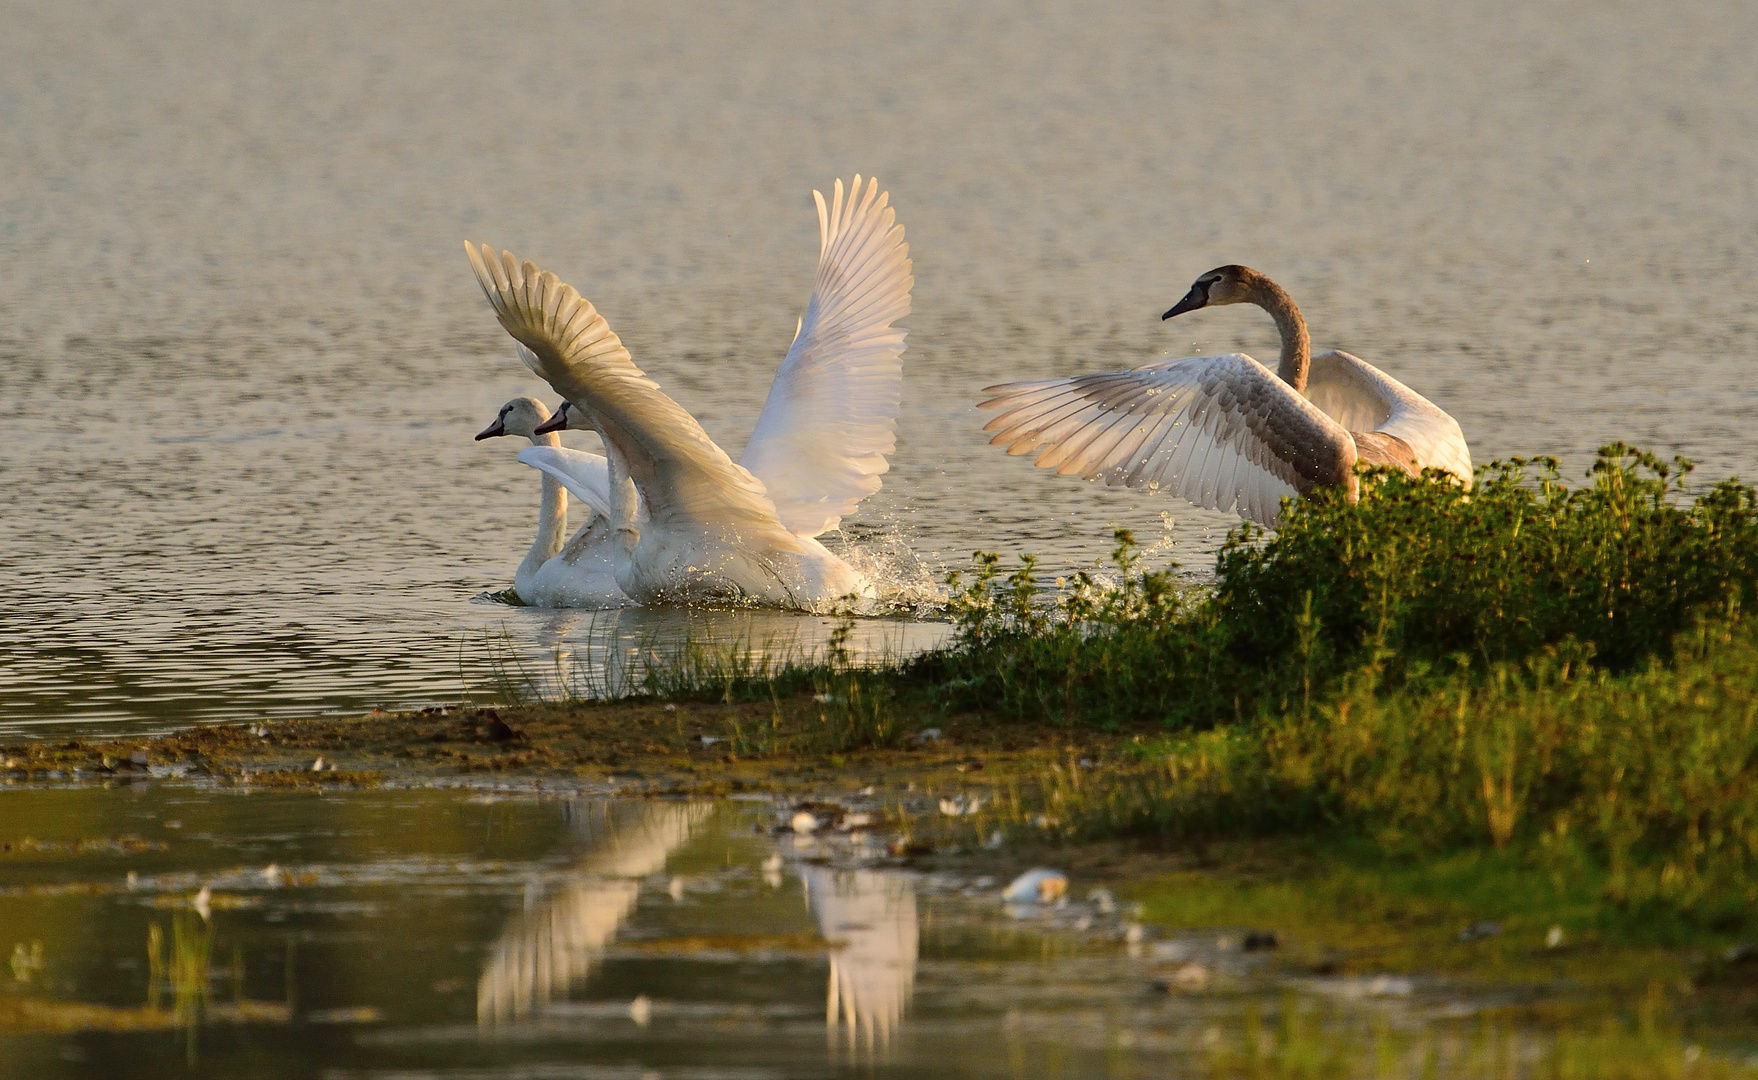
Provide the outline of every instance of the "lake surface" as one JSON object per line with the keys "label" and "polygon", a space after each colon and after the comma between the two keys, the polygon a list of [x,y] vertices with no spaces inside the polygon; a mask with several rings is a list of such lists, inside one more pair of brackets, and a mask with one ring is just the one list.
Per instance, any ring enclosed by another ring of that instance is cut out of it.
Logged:
{"label": "lake surface", "polygon": [[[165,1077],[355,1080],[755,1080],[830,1077],[1492,1076],[1598,1075],[1636,1049],[1674,1076],[1749,1075],[1757,1066],[1749,1028],[1705,1040],[1727,1071],[1692,1071],[1705,1049],[1667,1029],[1631,1041],[1613,1005],[1591,1001],[1578,986],[1507,985],[1377,973],[1324,974],[1249,940],[1250,927],[1154,932],[1137,925],[1128,896],[1077,878],[1057,904],[1003,904],[1004,875],[913,869],[885,857],[883,830],[794,835],[788,803],[649,801],[485,791],[234,792],[142,782],[126,787],[9,790],[0,854],[0,944],[11,956],[0,976],[0,1078]],[[884,793],[858,804],[877,815],[899,797]]]}
{"label": "lake surface", "polygon": [[[737,637],[803,648],[823,639],[823,619],[714,613],[551,614],[491,604],[531,539],[538,483],[509,441],[470,442],[511,395],[552,395],[517,363],[458,250],[465,237],[510,248],[563,276],[598,304],[643,366],[737,455],[810,289],[817,245],[810,191],[858,171],[880,176],[909,232],[916,278],[898,451],[885,487],[849,524],[849,541],[890,553],[899,583],[931,581],[978,549],[1040,553],[1053,573],[1103,557],[1115,524],[1153,540],[1170,512],[1174,556],[1201,568],[1232,521],[1160,498],[1045,476],[985,445],[973,403],[988,382],[1134,365],[1171,354],[1276,350],[1272,323],[1253,308],[1157,318],[1204,269],[1244,261],[1286,284],[1310,319],[1314,340],[1377,362],[1457,416],[1478,459],[1554,453],[1578,476],[1596,446],[1618,438],[1696,459],[1703,477],[1758,473],[1758,386],[1758,23],[1748,3],[1163,4],[838,6],[760,3],[681,12],[663,5],[66,2],[0,13],[0,496],[1,500],[0,731],[140,730],[205,720],[456,700],[497,646],[540,664],[559,649],[590,660],[592,643]],[[942,625],[874,623],[866,636],[905,649],[936,640]]]}

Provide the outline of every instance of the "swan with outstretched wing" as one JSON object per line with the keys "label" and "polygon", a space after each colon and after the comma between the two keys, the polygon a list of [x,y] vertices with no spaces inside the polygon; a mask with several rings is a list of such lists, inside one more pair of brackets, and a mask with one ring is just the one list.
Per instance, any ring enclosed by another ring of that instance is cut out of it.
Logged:
{"label": "swan with outstretched wing", "polygon": [[984,428],[1011,455],[1035,454],[1034,465],[1115,485],[1163,490],[1207,508],[1231,512],[1271,528],[1279,519],[1282,501],[1318,487],[1341,486],[1355,497],[1357,460],[1416,473],[1430,467],[1451,474],[1468,488],[1473,480],[1469,450],[1456,420],[1399,381],[1348,353],[1333,350],[1312,357],[1306,323],[1289,295],[1267,277],[1245,266],[1224,266],[1203,275],[1164,319],[1207,306],[1251,302],[1271,312],[1282,335],[1279,369],[1273,372],[1243,353],[1164,360],[1126,371],[990,386],[978,408],[1000,411]]}
{"label": "swan with outstretched wing", "polygon": [[[873,594],[872,582],[815,540],[878,488],[895,443],[904,331],[891,325],[909,311],[912,276],[903,230],[875,180],[862,191],[859,176],[846,202],[838,180],[830,206],[817,191],[821,246],[818,277],[793,343],[778,372],[742,463],[734,463],[690,415],[641,370],[604,319],[575,289],[530,263],[466,243],[476,277],[528,366],[568,400],[538,434],[570,427],[591,427],[604,441],[618,584],[636,603],[732,601],[809,608]],[[559,479],[559,466],[528,450],[520,459]]]}

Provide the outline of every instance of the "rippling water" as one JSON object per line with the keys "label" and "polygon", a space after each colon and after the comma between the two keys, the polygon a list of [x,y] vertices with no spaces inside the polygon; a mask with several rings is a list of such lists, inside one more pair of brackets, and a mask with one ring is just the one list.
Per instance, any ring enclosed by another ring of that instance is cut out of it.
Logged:
{"label": "rippling water", "polygon": [[[507,585],[534,527],[537,482],[508,441],[469,441],[510,395],[547,392],[513,359],[458,250],[465,236],[509,247],[555,271],[599,304],[641,363],[736,455],[808,292],[817,246],[809,189],[858,171],[880,175],[909,230],[917,280],[895,469],[850,532],[908,546],[929,568],[960,565],[974,547],[1041,553],[1054,569],[1100,558],[1116,523],[1155,537],[1170,510],[1179,559],[1202,566],[1230,520],[1166,500],[1041,475],[983,445],[975,391],[995,380],[1115,367],[1193,351],[1275,352],[1272,324],[1238,307],[1161,323],[1157,315],[1209,266],[1246,261],[1286,284],[1310,319],[1315,340],[1379,363],[1457,415],[1478,458],[1550,452],[1577,473],[1596,445],[1619,437],[1695,458],[1708,477],[1754,472],[1758,300],[1758,22],[1743,3],[1119,4],[1099,6],[750,4],[680,13],[655,5],[70,3],[8,7],[0,40],[0,489],[5,508],[0,543],[0,730],[145,725],[456,698],[463,659],[501,633],[534,658],[587,636],[701,633],[818,641],[819,619],[625,614],[612,630],[598,617],[517,610],[472,599]],[[931,641],[935,626],[869,630]]]}

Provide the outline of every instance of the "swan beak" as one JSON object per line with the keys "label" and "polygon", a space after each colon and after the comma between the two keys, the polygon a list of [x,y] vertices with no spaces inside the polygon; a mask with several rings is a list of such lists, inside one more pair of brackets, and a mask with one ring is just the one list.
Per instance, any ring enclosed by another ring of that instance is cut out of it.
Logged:
{"label": "swan beak", "polygon": [[566,429],[568,421],[568,412],[566,404],[551,417],[533,429],[533,434],[543,434],[560,431]]}
{"label": "swan beak", "polygon": [[1163,321],[1187,312],[1199,309],[1207,305],[1208,299],[1206,290],[1193,287],[1187,294],[1162,316]]}
{"label": "swan beak", "polygon": [[502,417],[498,417],[493,423],[475,436],[475,441],[482,441],[490,438],[506,435]]}

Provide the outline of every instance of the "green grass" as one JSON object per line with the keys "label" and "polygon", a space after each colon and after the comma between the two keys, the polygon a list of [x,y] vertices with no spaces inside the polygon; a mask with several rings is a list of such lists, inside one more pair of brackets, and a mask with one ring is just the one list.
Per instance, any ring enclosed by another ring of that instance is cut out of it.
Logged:
{"label": "green grass", "polygon": [[909,673],[950,706],[981,706],[1008,718],[1141,730],[1127,758],[1092,769],[1055,768],[1019,804],[1021,821],[1046,815],[1067,838],[1139,835],[1180,839],[1292,835],[1368,839],[1385,858],[1434,858],[1461,851],[1508,851],[1539,873],[1598,881],[1604,896],[1619,904],[1689,912],[1706,926],[1743,927],[1758,893],[1758,624],[1745,617],[1758,582],[1758,492],[1731,479],[1695,495],[1683,485],[1687,462],[1668,464],[1619,444],[1603,450],[1584,486],[1567,488],[1552,462],[1493,463],[1470,492],[1441,477],[1367,473],[1358,505],[1324,493],[1291,505],[1274,537],[1242,525],[1219,553],[1213,587],[1181,588],[1168,570],[1141,570],[1127,535],[1119,534],[1115,585],[1082,576],[1045,604],[1030,560],[1004,577],[995,558],[981,555],[974,581],[955,584],[956,645],[912,663]]}
{"label": "green grass", "polygon": [[1219,554],[1213,588],[1180,588],[1171,570],[1142,571],[1130,536],[1119,532],[1114,586],[1081,574],[1048,606],[1041,602],[1033,559],[1004,576],[997,558],[980,553],[974,580],[953,582],[959,643],[913,665],[951,704],[977,706],[1023,718],[1113,726],[1148,722],[1199,727],[1256,719],[1262,711],[1311,706],[1370,664],[1385,686],[1464,671],[1486,679],[1494,668],[1544,653],[1618,672],[1667,655],[1675,636],[1703,609],[1749,606],[1758,583],[1758,492],[1731,479],[1693,498],[1683,486],[1689,463],[1666,463],[1620,444],[1603,449],[1586,485],[1571,489],[1558,478],[1554,460],[1517,461],[1487,465],[1470,493],[1438,473],[1416,478],[1381,470],[1364,474],[1359,504],[1322,491],[1291,505],[1273,537],[1248,524],[1235,529]]}
{"label": "green grass", "polygon": [[1492,1011],[1469,1021],[1426,1025],[1413,1030],[1380,1020],[1367,1026],[1352,1024],[1335,1009],[1305,1007],[1291,996],[1267,1018],[1251,1009],[1225,1030],[1211,1027],[1206,1064],[1209,1077],[1243,1080],[1307,1080],[1361,1078],[1384,1080],[1449,1077],[1479,1080],[1704,1080],[1758,1075],[1753,1065],[1719,1057],[1685,1041],[1658,994],[1645,997],[1630,1021],[1604,1020],[1551,1032],[1535,1031]]}
{"label": "green grass", "polygon": [[1366,471],[1358,504],[1324,491],[1289,505],[1275,535],[1242,524],[1219,551],[1212,584],[1189,586],[1171,568],[1147,569],[1128,534],[1119,532],[1113,579],[1083,573],[1047,593],[1029,557],[1005,574],[997,557],[978,553],[975,574],[949,580],[956,637],[950,646],[901,663],[852,664],[841,633],[825,654],[753,661],[754,650],[687,642],[625,663],[588,690],[776,704],[767,729],[731,732],[736,747],[755,753],[839,752],[892,744],[949,711],[976,714],[986,723],[1088,726],[1136,735],[1116,759],[1050,769],[968,829],[1018,828],[1072,839],[1129,836],[1179,840],[1289,837],[1370,847],[1381,860],[1429,861],[1492,851],[1541,880],[1568,877],[1628,911],[1650,909],[1729,933],[1750,926],[1758,891],[1758,619],[1758,491],[1731,479],[1696,492],[1685,484],[1690,468],[1618,444],[1603,449],[1583,485],[1565,485],[1550,459],[1486,465],[1469,493],[1447,476]]}
{"label": "green grass", "polygon": [[692,635],[673,641],[647,640],[631,644],[618,639],[613,629],[579,643],[575,650],[595,659],[585,665],[558,651],[545,670],[524,663],[506,632],[487,640],[486,674],[475,679],[481,699],[506,704],[560,704],[636,697],[725,702],[768,702],[771,707],[768,723],[747,726],[730,719],[727,735],[730,752],[750,756],[838,754],[862,748],[897,746],[913,729],[905,727],[905,712],[897,708],[899,660],[886,654],[858,664],[849,647],[854,625],[847,620],[833,630],[823,651],[778,647],[774,641],[708,640]]}
{"label": "green grass", "polygon": [[1660,902],[1737,926],[1758,896],[1758,629],[1745,622],[1714,621],[1675,637],[1670,666],[1654,658],[1642,670],[1620,674],[1543,655],[1476,680],[1468,671],[1387,690],[1369,668],[1320,700],[1246,724],[1139,739],[1128,756],[1093,771],[1061,767],[1045,775],[1038,798],[1070,838],[1127,835],[1179,838],[1300,833],[1366,837],[1391,858],[1486,848],[1518,852],[1549,874],[1603,877],[1605,895],[1621,903]]}

